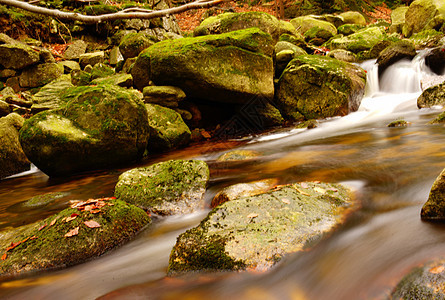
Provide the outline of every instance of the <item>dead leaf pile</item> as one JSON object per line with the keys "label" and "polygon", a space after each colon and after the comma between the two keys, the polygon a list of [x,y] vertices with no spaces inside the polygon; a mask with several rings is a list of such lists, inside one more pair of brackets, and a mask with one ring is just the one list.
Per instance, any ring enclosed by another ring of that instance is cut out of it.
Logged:
{"label": "dead leaf pile", "polygon": [[117,199],[114,197],[107,197],[105,198],[93,199],[89,199],[85,201],[78,200],[74,200],[70,201],[72,203],[70,207],[72,208],[76,208],[80,211],[88,211],[94,214],[101,212],[101,208],[108,205],[108,206],[112,206],[115,204],[107,202],[106,201]]}

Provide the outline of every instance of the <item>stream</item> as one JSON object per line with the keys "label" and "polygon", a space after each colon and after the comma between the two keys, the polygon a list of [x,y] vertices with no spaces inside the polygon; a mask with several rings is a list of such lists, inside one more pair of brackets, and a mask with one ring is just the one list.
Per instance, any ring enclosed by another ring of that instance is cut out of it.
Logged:
{"label": "stream", "polygon": [[[211,170],[211,180],[205,196],[208,204],[219,189],[232,184],[274,177],[282,184],[298,181],[316,180],[343,183],[353,189],[360,207],[342,226],[308,250],[290,255],[268,272],[259,274],[247,272],[241,273],[197,274],[178,279],[164,279],[170,252],[179,234],[196,225],[207,215],[207,210],[188,215],[162,218],[127,244],[101,257],[70,268],[0,282],[0,299],[94,299],[111,292],[118,299],[151,298],[180,299],[300,299],[304,296],[310,299],[385,299],[400,279],[415,266],[432,259],[441,257],[445,251],[445,225],[428,223],[420,221],[420,210],[435,179],[445,166],[445,126],[426,124],[440,112],[442,108],[417,109],[416,101],[425,82],[438,79],[425,65],[422,52],[411,61],[400,61],[388,68],[380,79],[374,61],[368,61],[360,65],[367,71],[368,79],[365,96],[359,110],[344,117],[325,120],[315,129],[305,130],[288,127],[227,142],[210,142],[154,157],[126,168],[88,173],[67,178],[52,179],[36,169],[0,181],[0,230],[33,222],[66,208],[70,200],[112,196],[118,176],[128,169],[170,159],[202,159],[208,162]],[[42,209],[26,209],[20,204],[33,196],[50,192],[66,192],[65,196]],[[216,158],[228,150],[243,149],[260,152],[260,156],[248,161],[217,162]],[[402,118],[412,124],[402,128],[387,128],[387,123]]]}

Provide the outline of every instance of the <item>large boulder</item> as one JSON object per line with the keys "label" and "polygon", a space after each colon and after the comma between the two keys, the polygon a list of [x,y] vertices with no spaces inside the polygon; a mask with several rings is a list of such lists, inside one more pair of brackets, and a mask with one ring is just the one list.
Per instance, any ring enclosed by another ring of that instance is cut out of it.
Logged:
{"label": "large boulder", "polygon": [[365,89],[366,77],[364,70],[352,64],[327,57],[308,55],[297,57],[290,62],[279,79],[276,95],[276,103],[282,113],[284,118],[297,121],[338,116],[342,116],[358,109]]}
{"label": "large boulder", "polygon": [[7,69],[22,69],[26,67],[30,66],[39,62],[40,58],[39,52],[28,46],[24,44],[18,43],[11,44],[4,44],[0,45],[0,65]]}
{"label": "large boulder", "polygon": [[269,14],[262,12],[255,12],[238,13],[226,13],[210,17],[204,20],[194,31],[194,36],[199,36],[213,34],[219,34],[254,27],[258,28],[265,32],[270,34],[275,41],[278,40],[279,36],[284,33],[291,34],[296,34],[295,28],[290,24],[284,22],[280,22],[277,18]]}
{"label": "large boulder", "polygon": [[22,73],[19,78],[20,84],[21,87],[30,88],[42,86],[60,77],[64,72],[64,66],[56,63],[42,63],[44,64],[39,64],[26,69]]}
{"label": "large boulder", "polygon": [[364,26],[366,25],[366,20],[365,18],[360,12],[356,11],[349,11],[339,14],[339,16],[343,19],[343,23],[346,24],[354,24]]}
{"label": "large boulder", "polygon": [[329,43],[331,49],[344,49],[352,52],[357,53],[361,51],[370,50],[372,47],[385,38],[386,35],[384,30],[380,27],[368,27],[370,28],[365,28],[345,37],[336,38],[332,39]]}
{"label": "large boulder", "polygon": [[124,59],[126,59],[138,56],[140,52],[147,48],[155,43],[152,38],[143,32],[138,33],[131,33],[124,37],[119,45],[119,49]]}
{"label": "large boulder", "polygon": [[147,111],[138,92],[115,86],[107,85],[76,87],[69,89],[62,97],[62,102],[67,103],[61,108],[42,112],[27,120],[20,132],[20,141],[27,156],[39,169],[51,176],[64,175],[82,171],[114,166],[125,162],[134,161],[142,157],[146,147],[149,134],[148,129]]}
{"label": "large boulder", "polygon": [[432,29],[438,30],[443,25],[445,16],[445,2],[440,0],[414,0],[411,4],[405,14],[405,23],[402,32],[406,37],[410,37],[412,34],[420,32],[423,30]]}
{"label": "large boulder", "polygon": [[444,289],[445,281],[445,259],[441,258],[427,263],[414,269],[408,274],[401,279],[388,299],[394,300],[405,299],[445,299],[445,293]]}
{"label": "large boulder", "polygon": [[405,23],[405,15],[407,11],[410,8],[407,6],[400,6],[396,8],[391,12],[391,25],[389,29],[390,33],[396,32],[397,33],[401,33],[404,25]]}
{"label": "large boulder", "polygon": [[157,85],[168,85],[180,87],[188,97],[192,97],[221,102],[244,103],[257,96],[268,98],[272,98],[274,93],[273,78],[273,63],[272,58],[273,48],[271,36],[256,28],[251,28],[217,35],[213,35],[164,41],[157,43],[143,51],[138,57],[131,71],[135,86],[141,90],[152,81]]}
{"label": "large boulder", "polygon": [[303,16],[292,19],[290,22],[296,28],[297,32],[303,35],[309,30],[315,27],[317,27],[321,29],[323,29],[329,32],[333,35],[337,35],[337,30],[335,26],[331,23],[327,21],[317,19],[311,16]]}
{"label": "large boulder", "polygon": [[168,273],[208,270],[243,270],[247,268],[263,270],[268,269],[288,253],[301,251],[308,242],[312,242],[341,223],[352,203],[349,192],[345,187],[336,184],[304,182],[283,186],[279,186],[268,192],[252,196],[238,198],[234,201],[228,201],[212,210],[209,214],[198,226],[187,231],[179,236],[170,256]]}
{"label": "large boulder", "polygon": [[0,179],[24,171],[29,170],[30,166],[30,163],[22,149],[19,140],[19,131],[25,121],[22,117],[15,113],[11,113],[5,117],[0,118]]}
{"label": "large boulder", "polygon": [[0,248],[3,253],[0,269],[0,277],[6,278],[16,275],[64,267],[80,263],[103,254],[129,240],[146,225],[150,223],[150,217],[141,209],[122,201],[111,198],[104,198],[73,202],[70,207],[56,214],[38,222],[2,232],[0,236]]}
{"label": "large boulder", "polygon": [[56,109],[61,107],[65,102],[62,101],[62,96],[66,91],[68,89],[75,86],[71,82],[71,77],[68,75],[63,75],[57,79],[52,81],[44,86],[32,97],[33,103],[31,107],[31,112],[34,114],[45,110],[52,109]]}
{"label": "large boulder", "polygon": [[183,120],[180,114],[173,110],[168,108],[153,104],[146,104],[148,116],[149,130],[150,136],[148,144],[148,151],[155,151],[159,152],[166,151],[186,145],[190,142],[191,134],[190,130]]}
{"label": "large boulder", "polygon": [[170,215],[191,213],[204,207],[204,194],[209,177],[209,168],[205,162],[197,160],[172,160],[166,162],[158,163],[150,166],[133,169],[125,172],[119,176],[119,180],[115,188],[115,196],[120,199],[138,206],[153,213],[160,215]]}
{"label": "large boulder", "polygon": [[382,51],[377,58],[378,70],[380,74],[384,72],[389,66],[400,60],[405,58],[410,60],[416,56],[417,54],[414,43],[408,40],[401,40],[394,43],[389,46]]}
{"label": "large boulder", "polygon": [[424,90],[417,100],[417,105],[419,108],[423,108],[430,107],[437,105],[441,105],[441,106],[445,105],[445,83],[440,83],[442,84],[435,85],[428,88]]}
{"label": "large boulder", "polygon": [[424,220],[441,221],[445,220],[445,168],[441,173],[436,179],[431,189],[427,202],[423,206],[421,212],[421,218]]}

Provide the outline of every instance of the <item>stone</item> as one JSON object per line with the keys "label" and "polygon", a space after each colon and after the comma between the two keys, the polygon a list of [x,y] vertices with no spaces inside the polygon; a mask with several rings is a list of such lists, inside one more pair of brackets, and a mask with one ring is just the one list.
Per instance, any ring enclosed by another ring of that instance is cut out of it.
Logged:
{"label": "stone", "polygon": [[178,103],[186,98],[186,95],[180,88],[171,86],[147,86],[143,88],[144,102],[146,103],[157,104],[163,106],[171,108],[178,108]]}
{"label": "stone", "polygon": [[22,90],[21,89],[20,83],[19,76],[15,76],[7,79],[5,83],[6,86],[12,88],[14,92],[14,93],[18,93]]}
{"label": "stone", "polygon": [[337,27],[338,33],[344,36],[347,36],[355,33],[364,28],[363,27],[363,26],[355,24],[345,24],[341,26]]}
{"label": "stone", "polygon": [[133,204],[158,215],[164,215],[187,214],[203,208],[204,204],[204,195],[209,177],[209,169],[205,162],[197,160],[172,160],[159,163],[146,167],[138,168],[127,171],[120,175],[115,188],[115,197],[122,200]]}
{"label": "stone", "polygon": [[19,131],[25,121],[22,117],[15,113],[9,113],[7,116],[0,118],[0,179],[14,174],[29,170],[30,168],[30,163],[22,149],[19,139]]}
{"label": "stone", "polygon": [[393,43],[382,51],[380,53],[378,57],[376,62],[378,65],[379,70],[379,74],[381,74],[390,66],[396,62],[402,59],[407,59],[412,60],[417,54],[414,44],[410,41],[405,39],[406,40],[401,40],[397,42]]}
{"label": "stone", "polygon": [[185,146],[190,142],[191,134],[190,130],[183,120],[180,114],[171,109],[153,104],[146,104],[148,118],[150,138],[148,142],[148,150],[151,151],[162,152]]}
{"label": "stone", "polygon": [[430,50],[426,56],[425,57],[425,63],[432,71],[438,75],[443,75],[443,74],[445,70],[445,46],[439,46],[441,47],[436,47]]}
{"label": "stone", "polygon": [[59,199],[69,195],[69,193],[65,192],[51,192],[49,193],[43,194],[31,197],[30,199],[26,200],[26,202],[22,203],[20,206],[24,208],[42,208],[54,202]]}
{"label": "stone", "polygon": [[422,220],[435,221],[444,221],[445,219],[445,169],[439,175],[434,182],[429,194],[428,200],[426,202],[423,206],[421,212],[421,216]]}
{"label": "stone", "polygon": [[379,27],[369,27],[358,31],[355,33],[345,37],[336,38],[332,39],[329,43],[331,49],[344,49],[352,52],[357,53],[361,51],[369,50],[376,44],[385,38],[386,35],[384,30]]}
{"label": "stone", "polygon": [[14,94],[15,95],[9,95],[1,97],[3,98],[1,99],[9,104],[11,104],[22,107],[30,108],[33,103],[30,101],[20,97]]}
{"label": "stone", "polygon": [[[127,242],[151,222],[150,218],[143,210],[122,201],[110,198],[103,198],[75,202],[69,207],[56,214],[35,223],[4,231],[0,238],[0,248],[5,258],[0,266],[0,277],[9,277],[75,265],[99,256]],[[93,207],[100,212],[95,214],[85,209],[85,204]],[[21,241],[22,245],[11,249],[10,244]],[[84,205],[83,207],[75,205]]]}
{"label": "stone", "polygon": [[113,47],[110,52],[110,65],[112,66],[116,66],[120,61],[124,60],[124,59],[120,51],[119,52],[119,47]]}
{"label": "stone", "polygon": [[395,32],[396,33],[402,33],[402,30],[405,23],[405,15],[407,11],[410,8],[407,6],[400,6],[396,8],[391,12],[391,25],[389,29],[390,34],[391,33]]}
{"label": "stone", "polygon": [[0,65],[7,69],[12,69],[19,70],[35,64],[40,60],[39,52],[24,44],[17,43],[15,44],[4,44],[0,45]]}
{"label": "stone", "polygon": [[417,104],[418,108],[423,108],[432,107],[437,105],[444,106],[445,104],[445,83],[442,83],[428,88],[424,90],[417,100]]}
{"label": "stone", "polygon": [[136,57],[145,49],[154,44],[155,42],[152,37],[142,32],[138,33],[131,33],[124,37],[119,45],[119,49],[124,59]]}
{"label": "stone", "polygon": [[146,148],[149,135],[147,111],[141,99],[142,95],[138,92],[115,86],[103,84],[96,86],[81,86],[68,89],[61,97],[61,101],[66,103],[58,109],[49,110],[38,113],[26,121],[20,132],[20,141],[27,156],[39,169],[50,176],[62,176],[84,171],[111,167],[135,161],[141,158]]}
{"label": "stone", "polygon": [[77,69],[70,71],[71,80],[72,84],[76,86],[85,86],[90,84],[91,80],[91,73],[83,70],[75,70]]}
{"label": "stone", "polygon": [[349,51],[342,49],[336,49],[329,52],[328,52],[327,56],[330,57],[343,61],[353,63],[357,62],[357,58],[355,54]]}
{"label": "stone", "polygon": [[19,78],[20,86],[25,88],[29,88],[42,86],[63,75],[64,71],[63,66],[56,63],[42,63],[44,64],[39,64],[26,69],[22,73]]}
{"label": "stone", "polygon": [[251,150],[233,150],[223,154],[217,158],[217,161],[221,162],[234,161],[238,161],[252,159],[259,157],[261,155],[259,152]]}
{"label": "stone", "polygon": [[8,103],[2,100],[0,100],[0,117],[3,117],[9,114],[11,111],[10,107]]}
{"label": "stone", "polygon": [[94,79],[107,77],[115,74],[115,72],[113,68],[105,64],[102,63],[98,63],[94,65],[90,73],[91,73],[91,79],[94,80]]}
{"label": "stone", "polygon": [[333,36],[337,34],[337,30],[335,26],[331,23],[327,21],[319,20],[311,16],[302,16],[293,19],[290,21],[292,25],[296,28],[297,32],[303,35],[309,30],[314,27],[319,27],[317,28],[323,29],[331,33],[332,35]]}
{"label": "stone", "polygon": [[419,33],[413,34],[409,39],[414,42],[415,46],[416,44],[416,49],[435,48],[441,46],[443,46],[444,42],[444,34],[433,29],[429,29],[431,30],[425,30]]}
{"label": "stone", "polygon": [[169,274],[197,271],[205,271],[242,270],[249,269],[265,271],[273,266],[287,254],[301,251],[310,242],[312,246],[314,241],[343,221],[347,213],[351,209],[352,201],[349,190],[338,184],[304,182],[275,187],[270,191],[252,196],[241,197],[234,201],[228,201],[214,208],[200,224],[182,234],[178,238],[170,256],[168,270]]}
{"label": "stone", "polygon": [[4,70],[0,70],[0,78],[7,78],[11,77],[16,76],[17,72],[15,70],[11,69],[2,69]]}
{"label": "stone", "polygon": [[50,50],[42,48],[39,53],[40,59],[41,62],[48,63],[55,63],[56,61]]}
{"label": "stone", "polygon": [[119,86],[123,87],[127,87],[129,88],[133,86],[133,79],[131,74],[121,73],[119,73],[109,76],[95,79],[90,82],[90,84],[107,84]]}
{"label": "stone", "polygon": [[93,66],[98,63],[103,63],[105,59],[105,55],[104,51],[97,51],[97,52],[81,54],[79,58],[79,61],[81,68],[85,68],[85,66],[89,65]]}
{"label": "stone", "polygon": [[366,78],[366,73],[358,66],[331,58],[311,55],[297,57],[290,62],[279,79],[276,94],[276,104],[286,120],[299,121],[337,116],[342,116],[357,110],[359,106],[364,93]]}
{"label": "stone", "polygon": [[72,70],[81,70],[79,63],[75,61],[69,60],[64,60],[66,61],[61,61],[57,63],[61,65],[62,65],[64,70],[65,75],[66,74],[70,74]]}
{"label": "stone", "polygon": [[443,112],[439,114],[436,118],[429,122],[429,124],[440,124],[445,123],[445,112]]}
{"label": "stone", "polygon": [[81,55],[85,54],[87,48],[87,44],[85,41],[81,40],[75,40],[72,44],[68,45],[62,57],[66,60],[77,60],[79,59]]}
{"label": "stone", "polygon": [[159,86],[176,86],[180,88],[190,97],[225,103],[245,103],[254,97],[273,98],[274,90],[273,81],[272,40],[270,36],[256,28],[251,28],[217,35],[212,35],[164,41],[157,43],[143,51],[138,57],[131,71],[135,86],[141,90],[146,86],[150,85],[150,81]]}
{"label": "stone", "polygon": [[366,20],[363,15],[359,12],[355,11],[348,11],[340,14],[339,15],[343,20],[344,24],[354,24],[364,26],[366,25]]}
{"label": "stone", "polygon": [[405,14],[405,23],[403,27],[402,32],[405,37],[409,37],[424,30],[431,29],[440,29],[440,28],[444,21],[445,15],[445,4],[443,1],[431,0],[414,0],[410,5],[408,9]]}
{"label": "stone", "polygon": [[62,95],[70,88],[75,86],[71,83],[71,79],[69,75],[64,75],[59,78],[50,82],[41,88],[37,93],[33,95],[32,99],[33,103],[31,107],[31,113],[35,114],[42,111],[52,109],[58,109],[66,103],[62,99]]}

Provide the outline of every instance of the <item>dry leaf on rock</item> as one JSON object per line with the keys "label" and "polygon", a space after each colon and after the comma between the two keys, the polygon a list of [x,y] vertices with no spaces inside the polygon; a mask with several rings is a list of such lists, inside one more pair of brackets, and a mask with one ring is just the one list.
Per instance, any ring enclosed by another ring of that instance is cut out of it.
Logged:
{"label": "dry leaf on rock", "polygon": [[430,269],[429,272],[433,274],[437,274],[442,273],[445,269],[445,268],[442,264],[441,266],[437,266]]}
{"label": "dry leaf on rock", "polygon": [[250,219],[258,217],[258,214],[256,213],[252,213],[248,215],[247,218],[252,218]]}
{"label": "dry leaf on rock", "polygon": [[93,220],[88,220],[90,221],[85,221],[84,223],[87,227],[92,228],[102,227],[101,226],[98,222],[97,222]]}
{"label": "dry leaf on rock", "polygon": [[66,232],[65,237],[71,237],[77,235],[78,235],[79,229],[79,227],[77,227],[71,230],[67,233]]}

